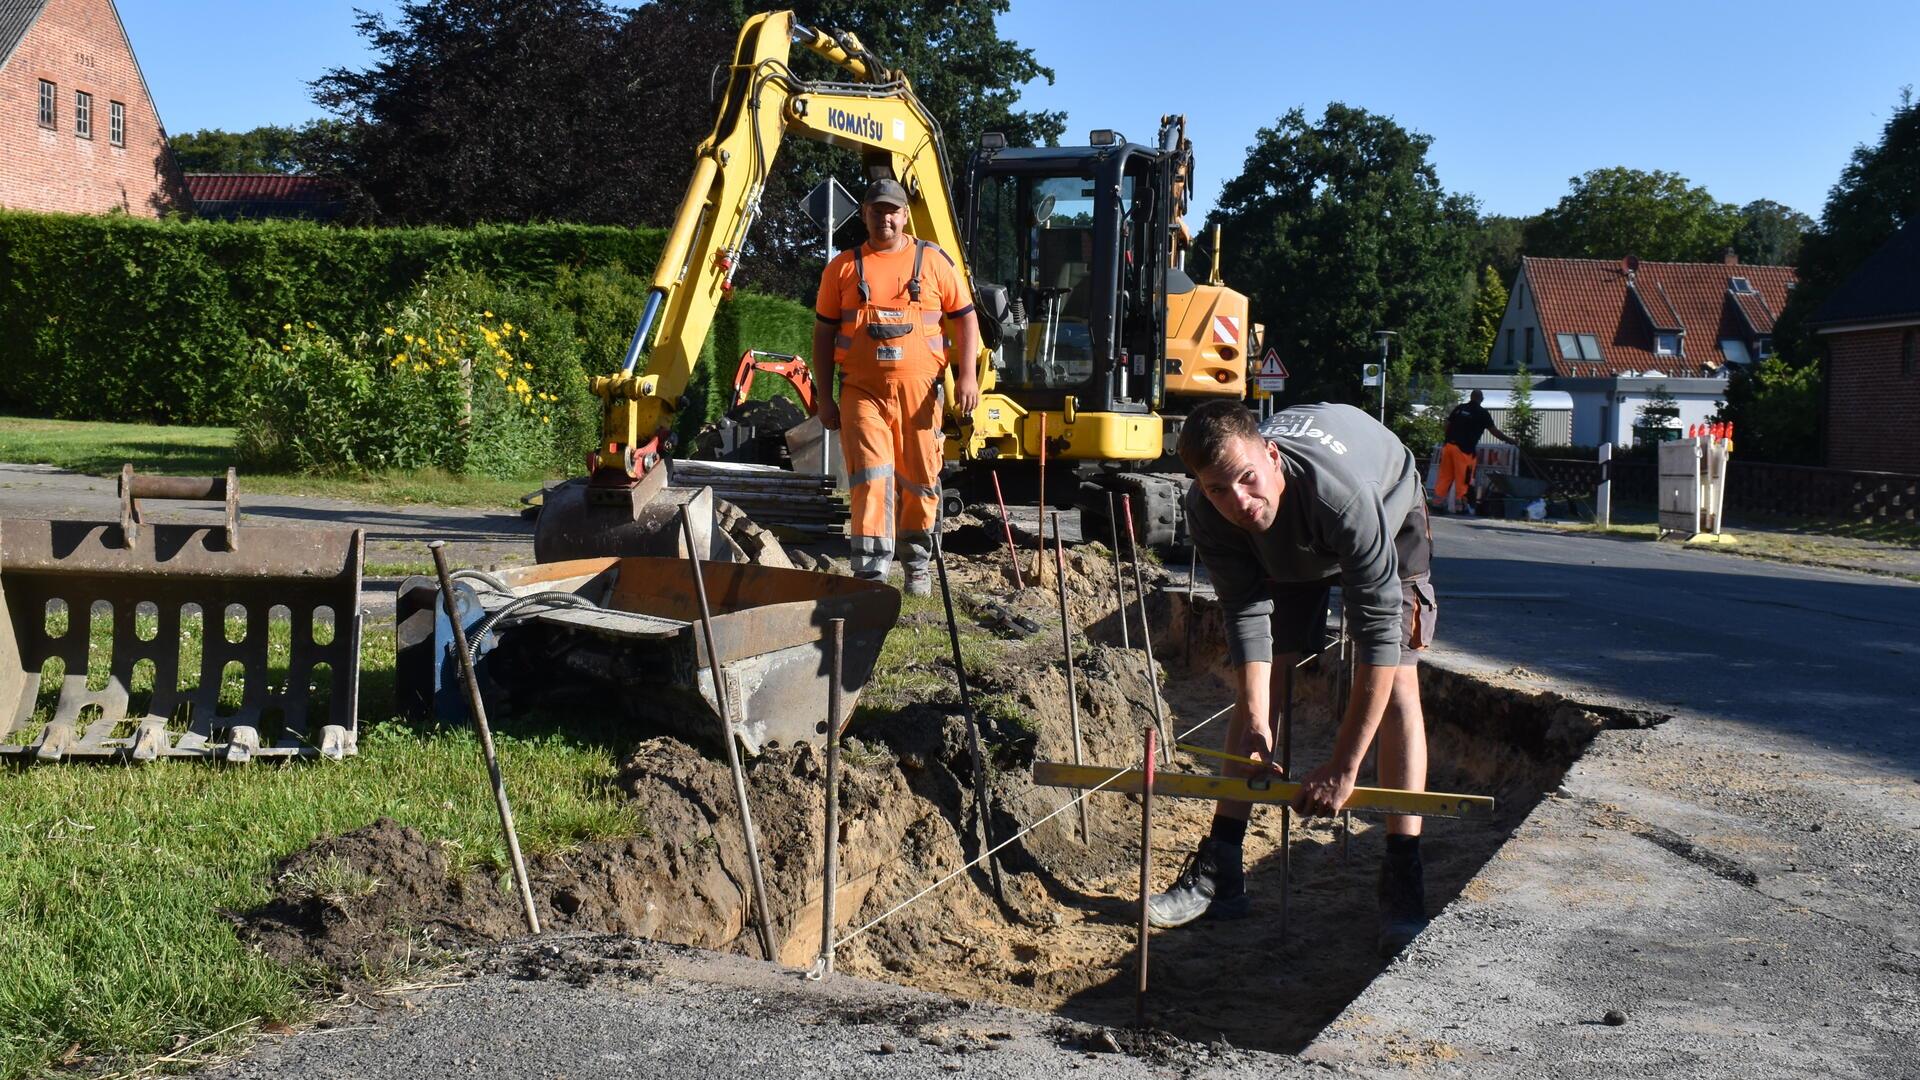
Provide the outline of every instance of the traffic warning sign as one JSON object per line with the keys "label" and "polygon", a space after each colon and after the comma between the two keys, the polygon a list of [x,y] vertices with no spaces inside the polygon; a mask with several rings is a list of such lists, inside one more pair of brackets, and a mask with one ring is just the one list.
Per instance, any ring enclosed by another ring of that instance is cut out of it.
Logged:
{"label": "traffic warning sign", "polygon": [[1270,347],[1265,353],[1256,373],[1256,380],[1258,388],[1271,392],[1277,392],[1283,390],[1289,374],[1276,349]]}

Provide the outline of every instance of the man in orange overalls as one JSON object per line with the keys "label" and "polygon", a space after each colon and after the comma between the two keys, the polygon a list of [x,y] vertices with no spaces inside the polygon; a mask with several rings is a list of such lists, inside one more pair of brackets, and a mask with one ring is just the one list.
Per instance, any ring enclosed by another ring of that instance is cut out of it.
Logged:
{"label": "man in orange overalls", "polygon": [[[852,567],[856,577],[883,581],[898,550],[907,595],[925,596],[931,593],[932,532],[937,523],[942,457],[940,383],[947,360],[944,320],[953,322],[955,408],[967,416],[980,402],[975,363],[981,342],[971,296],[951,255],[904,232],[909,220],[907,192],[899,182],[884,178],[868,185],[860,211],[869,236],[865,243],[832,259],[823,273],[817,299],[813,347],[818,417],[827,430],[844,429],[842,445],[850,488]],[[835,366],[841,375],[836,396]]]}

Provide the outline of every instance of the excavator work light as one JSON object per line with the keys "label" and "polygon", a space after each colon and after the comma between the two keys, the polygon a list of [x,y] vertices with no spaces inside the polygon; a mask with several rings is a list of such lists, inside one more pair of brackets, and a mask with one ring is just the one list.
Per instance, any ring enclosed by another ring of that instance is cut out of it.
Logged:
{"label": "excavator work light", "polygon": [[1121,141],[1118,131],[1111,129],[1093,129],[1089,136],[1089,144],[1095,146],[1110,146],[1115,145]]}
{"label": "excavator work light", "polygon": [[980,138],[980,148],[992,150],[1003,149],[1007,147],[1007,139],[1005,133],[989,131],[982,134]]}

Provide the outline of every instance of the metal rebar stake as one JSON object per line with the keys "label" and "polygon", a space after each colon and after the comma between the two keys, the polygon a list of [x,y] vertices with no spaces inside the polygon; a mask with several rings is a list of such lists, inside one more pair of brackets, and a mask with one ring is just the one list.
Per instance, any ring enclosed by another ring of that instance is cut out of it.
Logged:
{"label": "metal rebar stake", "polygon": [[[1280,937],[1283,949],[1289,936],[1291,879],[1291,838],[1292,808],[1284,803],[1281,807],[1282,817],[1281,857],[1280,861],[1282,894],[1281,901]],[[1283,675],[1282,705],[1280,731],[1282,776],[1292,781],[1291,756],[1293,737],[1294,683],[1295,664],[1289,663]]]}
{"label": "metal rebar stake", "polygon": [[[972,702],[957,629],[957,625],[944,556],[943,531],[943,515],[937,515],[932,540],[961,705],[967,725],[972,765],[972,774],[980,848],[983,854],[994,850],[986,783],[986,761],[977,716]],[[991,883],[996,899],[1004,900],[1004,889],[998,857],[988,857],[988,867]],[[1044,524],[1040,529],[1044,541]]]}
{"label": "metal rebar stake", "polygon": [[[1348,632],[1348,623],[1345,598],[1343,592],[1342,603],[1342,630],[1341,653],[1343,660],[1341,671],[1340,713],[1339,720],[1343,722],[1352,693],[1356,671],[1354,652]],[[1352,811],[1342,811],[1340,826],[1340,845],[1343,865],[1350,863],[1350,843],[1352,831]]]}
{"label": "metal rebar stake", "polygon": [[1113,550],[1113,563],[1122,647],[1125,651],[1131,649],[1126,611],[1127,603],[1124,590],[1124,577],[1121,560],[1120,527],[1116,497],[1110,490],[1107,495]]}
{"label": "metal rebar stake", "polygon": [[842,686],[845,619],[830,619],[827,637],[830,677],[826,737],[825,824],[823,884],[823,912],[821,946],[818,968],[823,976],[833,972],[838,861],[837,856],[839,796],[840,717],[842,710]]}
{"label": "metal rebar stake", "polygon": [[1150,927],[1149,903],[1150,899],[1152,816],[1155,758],[1155,731],[1150,728],[1144,733],[1145,749],[1143,761],[1142,810],[1137,959],[1138,977],[1136,999],[1136,1026],[1144,1028],[1146,1024]]}
{"label": "metal rebar stake", "polygon": [[[1074,656],[1071,639],[1064,573],[1064,545],[1059,522],[1059,511],[1052,512],[1055,543],[1057,587],[1059,606],[1074,759],[1076,765],[1083,764],[1083,741],[1078,711]],[[1090,842],[1089,814],[1086,799],[1081,799],[1077,805],[1082,845]]]}
{"label": "metal rebar stake", "polygon": [[526,922],[530,933],[539,934],[541,929],[518,839],[515,825],[473,664],[464,627],[458,615],[453,584],[444,549],[444,541],[429,542],[439,579],[443,606],[451,626],[464,690],[478,733]]}
{"label": "metal rebar stake", "polygon": [[705,590],[701,561],[686,508],[681,507],[680,522],[688,553],[688,561],[698,606],[707,662],[719,708],[721,735],[732,775],[738,810],[746,840],[758,935],[765,960],[778,962],[772,941],[765,886],[755,828],[751,813],[745,774],[733,728],[725,679],[712,628],[710,608]]}
{"label": "metal rebar stake", "polygon": [[1038,492],[1036,506],[1036,523],[1037,545],[1034,578],[1037,584],[1044,585],[1045,553],[1045,524],[1046,514],[1045,481],[1047,449],[1047,414],[1043,410],[1038,415],[1039,438],[1038,469]]}
{"label": "metal rebar stake", "polygon": [[1132,519],[1130,495],[1122,494],[1122,514],[1126,522],[1130,556],[1140,610],[1145,676],[1151,692],[1155,728],[1159,732],[1164,764],[1172,766],[1173,741],[1168,732],[1163,703],[1156,671],[1143,576],[1140,566],[1140,554]]}

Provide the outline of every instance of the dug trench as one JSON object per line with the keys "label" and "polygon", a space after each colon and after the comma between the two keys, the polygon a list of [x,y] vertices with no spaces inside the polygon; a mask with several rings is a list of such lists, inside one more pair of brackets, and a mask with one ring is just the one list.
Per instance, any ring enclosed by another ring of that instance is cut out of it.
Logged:
{"label": "dug trench", "polygon": [[[847,730],[842,759],[837,937],[836,970],[972,999],[1005,1003],[1095,1025],[1127,1026],[1133,1017],[1141,800],[1102,792],[1086,800],[1089,834],[1083,841],[1074,809],[1042,822],[1000,853],[1000,892],[978,867],[901,909],[892,909],[977,856],[968,733],[946,655],[907,659],[945,676],[945,692],[898,708],[863,707]],[[1374,952],[1375,882],[1382,844],[1381,820],[1356,816],[1345,843],[1336,821],[1296,821],[1292,833],[1290,923],[1281,934],[1280,811],[1257,807],[1246,843],[1252,916],[1153,934],[1149,1021],[1179,1039],[1282,1052],[1300,1051],[1384,966]],[[636,802],[644,833],[533,859],[529,877],[544,927],[554,931],[635,936],[754,956],[749,872],[726,763],[671,737],[638,734],[617,783]],[[281,864],[272,901],[234,917],[241,936],[274,956],[348,985],[401,963],[515,937],[524,930],[514,891],[499,877],[450,877],[444,851],[415,831],[386,820],[312,845]],[[976,699],[985,701],[990,823],[997,841],[1039,822],[1074,794],[1032,784],[1034,760],[1073,760],[1069,702],[1056,592],[1046,583],[1013,587],[1005,553],[978,527],[953,533],[948,560],[972,655],[993,658],[969,673]],[[1599,730],[1617,718],[1557,697],[1517,690],[1422,665],[1433,789],[1495,796],[1492,823],[1429,819],[1423,844],[1430,911],[1457,897]],[[806,969],[821,947],[824,756],[804,746],[771,751],[750,762],[747,774],[780,963]],[[1068,621],[1075,627],[1075,685],[1085,761],[1118,769],[1138,763],[1153,701],[1138,647],[1121,649],[1113,567],[1104,549],[1088,545],[1067,557]],[[1230,696],[1219,607],[1151,568],[1149,607],[1169,725],[1198,745],[1221,746]],[[1335,664],[1322,657],[1296,678],[1295,763],[1311,768],[1332,745]],[[1166,888],[1207,826],[1210,803],[1157,798],[1152,849],[1155,888]],[[942,621],[938,609],[910,609],[896,634]],[[1212,762],[1180,752],[1175,769],[1210,773]],[[312,881],[347,879],[368,883],[356,890],[315,890]],[[495,727],[513,731],[514,717],[495,716]]]}

